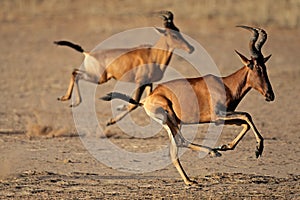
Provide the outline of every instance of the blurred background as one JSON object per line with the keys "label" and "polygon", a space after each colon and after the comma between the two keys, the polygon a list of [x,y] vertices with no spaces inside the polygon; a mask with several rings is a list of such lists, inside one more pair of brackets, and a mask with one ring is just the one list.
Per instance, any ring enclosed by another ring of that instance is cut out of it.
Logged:
{"label": "blurred background", "polygon": [[[117,21],[120,17],[124,19],[129,18],[135,21],[136,13],[140,13],[142,16],[153,11],[164,9],[170,9],[174,11],[177,17],[183,20],[199,20],[202,22],[214,20],[219,26],[227,26],[229,21],[237,24],[245,22],[253,24],[266,25],[272,25],[284,28],[299,28],[300,24],[300,0],[279,0],[281,1],[265,0],[242,1],[236,0],[191,0],[184,2],[177,0],[172,1],[164,0],[159,1],[143,0],[136,2],[125,0],[92,0],[85,2],[78,0],[53,0],[49,1],[43,0],[1,0],[0,16],[1,22],[10,22],[22,19],[32,20],[39,17],[48,17],[53,18],[66,17],[69,19],[89,16],[93,16],[98,25],[105,26],[105,24],[100,24],[102,17],[112,17]],[[92,23],[90,18],[87,23]]]}

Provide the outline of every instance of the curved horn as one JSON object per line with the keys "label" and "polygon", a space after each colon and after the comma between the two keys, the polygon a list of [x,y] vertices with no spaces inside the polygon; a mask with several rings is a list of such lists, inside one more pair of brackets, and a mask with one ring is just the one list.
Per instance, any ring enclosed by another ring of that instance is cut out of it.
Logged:
{"label": "curved horn", "polygon": [[159,13],[164,19],[165,20],[173,21],[174,16],[172,12],[170,11],[160,11]]}
{"label": "curved horn", "polygon": [[256,44],[256,48],[261,54],[261,49],[265,42],[266,42],[267,38],[267,34],[264,30],[260,28],[256,28],[259,32],[259,34],[261,38]]}
{"label": "curved horn", "polygon": [[159,12],[158,12],[164,21],[164,27],[167,28],[174,30],[179,32],[179,29],[175,26],[173,22],[174,16],[172,12],[170,11],[161,11]]}
{"label": "curved horn", "polygon": [[252,27],[242,25],[238,25],[240,26],[236,26],[238,27],[246,29],[252,32],[253,32],[253,36],[250,41],[249,45],[250,51],[252,56],[256,58],[260,56],[261,53],[260,52],[256,47],[255,44],[257,40],[259,35],[258,30]]}

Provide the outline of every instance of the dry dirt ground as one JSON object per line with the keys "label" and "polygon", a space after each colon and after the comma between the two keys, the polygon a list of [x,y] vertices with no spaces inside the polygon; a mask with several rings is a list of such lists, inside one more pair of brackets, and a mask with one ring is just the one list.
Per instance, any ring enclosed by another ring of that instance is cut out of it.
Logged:
{"label": "dry dirt ground", "polygon": [[[20,3],[25,1],[11,1],[2,14],[0,24],[0,92],[0,199],[183,199],[300,199],[300,138],[299,131],[300,125],[299,110],[300,73],[299,60],[300,50],[299,29],[288,29],[277,26],[270,22],[262,25],[270,35],[264,49],[265,54],[272,53],[272,57],[267,64],[269,76],[276,96],[275,102],[267,103],[257,91],[251,91],[237,109],[250,112],[255,123],[265,139],[265,149],[262,158],[255,159],[255,140],[251,130],[233,152],[223,152],[223,157],[215,158],[206,157],[200,159],[196,152],[186,151],[180,159],[189,176],[199,182],[199,187],[186,187],[172,164],[161,169],[145,173],[123,172],[108,166],[93,157],[83,144],[75,128],[72,112],[67,103],[60,103],[55,99],[66,91],[72,69],[80,66],[83,56],[72,50],[55,46],[52,42],[58,39],[67,39],[78,43],[88,50],[92,49],[99,43],[112,35],[128,29],[149,26],[161,26],[161,20],[157,17],[149,14],[152,10],[172,9],[176,15],[175,22],[182,31],[196,40],[203,46],[215,61],[222,75],[228,75],[242,66],[233,50],[238,49],[247,54],[250,34],[246,31],[235,28],[236,23],[251,24],[251,21],[244,21],[236,16],[231,16],[237,20],[228,20],[218,23],[212,18],[203,20],[194,15],[190,18],[182,13],[187,9],[192,13],[198,12],[198,6],[182,7],[178,4],[165,1],[163,7],[156,3],[152,5],[147,1],[143,1],[145,5],[134,6],[129,1],[103,1],[103,5],[98,3],[93,6],[90,1],[66,1],[60,4],[38,1],[31,5]],[[148,152],[168,145],[168,137],[164,131],[145,139],[128,135],[115,125],[105,130],[109,140],[117,146],[132,152]],[[96,114],[102,127],[112,114],[110,103],[100,102],[97,98],[114,89],[115,80],[97,87],[96,95]],[[182,67],[186,63],[175,55],[170,65],[187,77],[196,76],[191,67]],[[230,142],[241,128],[233,127],[225,127],[216,145]],[[143,124],[148,118],[140,108],[131,115],[137,124]],[[202,125],[194,141],[201,142],[208,125]]]}

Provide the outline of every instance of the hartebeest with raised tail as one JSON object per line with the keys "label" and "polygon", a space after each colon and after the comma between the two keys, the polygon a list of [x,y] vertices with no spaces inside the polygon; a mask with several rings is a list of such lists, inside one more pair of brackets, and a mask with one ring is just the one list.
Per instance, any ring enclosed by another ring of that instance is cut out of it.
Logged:
{"label": "hartebeest with raised tail", "polygon": [[[219,155],[217,151],[222,151],[233,150],[249,129],[251,128],[255,135],[257,143],[256,150],[256,157],[261,156],[263,151],[263,138],[255,126],[249,113],[243,112],[234,111],[239,103],[248,92],[253,88],[258,91],[265,97],[267,101],[273,101],[275,97],[267,74],[267,70],[265,64],[271,56],[264,57],[261,51],[261,49],[267,38],[267,34],[263,29],[244,26],[238,26],[254,32],[250,42],[251,59],[248,59],[236,50],[236,52],[245,66],[227,77],[219,77],[212,75],[207,75],[203,77],[184,79],[179,79],[171,81],[158,85],[151,94],[139,103],[127,96],[119,93],[111,93],[101,99],[106,100],[110,100],[116,98],[125,100],[136,105],[143,106],[147,114],[152,118],[160,123],[167,131],[171,141],[170,150],[171,159],[186,184],[190,185],[196,182],[190,180],[181,166],[178,156],[178,147],[185,147],[193,150],[210,152]],[[229,143],[213,149],[204,146],[193,144],[185,139],[180,132],[180,124],[187,124],[209,123],[224,124],[242,125],[243,129],[233,141]],[[261,39],[257,42],[259,34]]]}
{"label": "hartebeest with raised tail", "polygon": [[[112,78],[123,81],[136,83],[136,90],[133,99],[138,102],[139,102],[143,92],[148,85],[150,91],[152,91],[152,83],[161,80],[173,54],[174,49],[178,48],[186,51],[191,54],[194,50],[194,47],[187,42],[180,33],[178,28],[174,25],[173,20],[174,17],[171,11],[162,11],[158,13],[164,19],[164,29],[155,28],[161,35],[158,41],[153,46],[149,45],[141,45],[137,47],[124,49],[117,49],[99,50],[88,53],[83,50],[80,46],[67,41],[58,41],[54,44],[68,46],[84,54],[84,69],[75,69],[72,74],[68,90],[64,96],[57,99],[63,101],[70,100],[74,86],[77,94],[76,102],[70,106],[78,106],[81,102],[81,97],[78,85],[78,80],[83,80],[98,84],[101,84],[106,82]],[[134,105],[129,105],[126,110],[115,118],[110,120],[107,125],[113,124],[123,118],[127,114],[137,107]]]}

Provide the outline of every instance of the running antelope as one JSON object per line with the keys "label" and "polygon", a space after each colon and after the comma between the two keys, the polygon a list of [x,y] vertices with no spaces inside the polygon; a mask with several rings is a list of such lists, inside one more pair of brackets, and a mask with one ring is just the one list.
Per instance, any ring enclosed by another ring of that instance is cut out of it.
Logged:
{"label": "running antelope", "polygon": [[[265,97],[266,101],[273,101],[275,97],[269,80],[265,64],[271,55],[264,57],[261,51],[261,49],[267,38],[267,34],[263,29],[244,26],[238,26],[253,32],[253,36],[250,41],[250,45],[251,59],[248,59],[243,55],[237,51],[236,52],[244,65],[241,69],[226,77],[217,77],[213,75],[207,75],[203,77],[184,79],[179,79],[171,81],[158,85],[151,94],[139,103],[127,96],[120,93],[111,93],[101,99],[103,100],[122,99],[136,105],[143,106],[147,114],[152,118],[160,123],[167,131],[171,142],[170,149],[170,155],[173,163],[179,172],[187,186],[196,183],[190,180],[182,167],[178,157],[178,147],[183,147],[198,151],[204,151],[219,155],[217,151],[222,151],[233,150],[249,129],[251,128],[254,133],[257,142],[256,151],[256,157],[261,156],[263,151],[263,138],[255,126],[249,113],[243,112],[234,111],[239,103],[248,92],[253,88],[258,91]],[[210,123],[225,124],[244,126],[242,130],[232,142],[213,149],[203,146],[191,143],[184,138],[180,131],[180,124],[191,124]],[[261,39],[257,42],[259,34]],[[208,85],[212,86],[208,89]]]}
{"label": "running antelope", "polygon": [[[81,97],[78,85],[78,80],[83,80],[98,84],[101,84],[106,82],[112,78],[123,81],[136,83],[136,89],[133,98],[135,101],[139,102],[142,94],[147,86],[149,95],[152,90],[152,83],[161,80],[166,69],[171,59],[174,49],[178,48],[186,51],[191,54],[194,50],[194,47],[187,42],[180,33],[178,28],[174,25],[173,20],[174,17],[171,11],[161,11],[159,13],[163,20],[165,29],[155,28],[161,35],[160,39],[153,46],[149,45],[141,45],[137,47],[124,49],[118,49],[100,50],[92,52],[85,52],[80,46],[67,41],[56,41],[54,44],[68,46],[84,54],[84,70],[75,69],[72,74],[68,89],[65,95],[57,99],[63,101],[70,100],[74,86],[77,94],[75,103],[70,106],[78,106],[81,102]],[[113,124],[120,120],[137,107],[136,105],[131,105],[127,107],[128,108],[114,119],[110,119],[107,125]]]}

